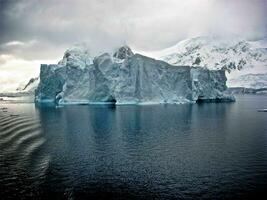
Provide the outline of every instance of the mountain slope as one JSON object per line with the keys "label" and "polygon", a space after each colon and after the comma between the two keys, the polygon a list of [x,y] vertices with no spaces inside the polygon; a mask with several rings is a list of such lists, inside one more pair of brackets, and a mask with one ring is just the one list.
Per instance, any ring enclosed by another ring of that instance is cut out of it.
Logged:
{"label": "mountain slope", "polygon": [[17,92],[23,92],[31,94],[33,94],[39,83],[39,77],[35,77],[37,78],[31,78],[27,84],[25,84],[27,85],[23,84],[16,89]]}
{"label": "mountain slope", "polygon": [[[259,86],[257,83],[261,77],[267,78],[267,40],[254,41],[254,42],[243,40],[237,38],[227,39],[212,37],[199,37],[195,38],[184,40],[169,48],[154,52],[150,52],[149,55],[161,60],[163,60],[173,65],[180,65],[201,66],[210,69],[224,69],[228,72],[227,75],[228,80],[227,85],[230,87],[266,87],[267,84],[264,80]],[[245,78],[248,74],[250,78]]]}

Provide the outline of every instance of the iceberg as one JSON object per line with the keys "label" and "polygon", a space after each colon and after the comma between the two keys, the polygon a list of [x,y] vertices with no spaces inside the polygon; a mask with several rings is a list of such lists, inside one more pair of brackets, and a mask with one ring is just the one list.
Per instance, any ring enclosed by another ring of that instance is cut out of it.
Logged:
{"label": "iceberg", "polygon": [[80,47],[76,47],[66,51],[62,60],[57,64],[42,64],[40,71],[40,81],[35,93],[35,99],[36,103],[54,103],[58,105],[73,104],[93,104],[98,103],[127,104],[140,104],[175,103],[179,104],[184,103],[194,103],[200,101],[234,101],[234,97],[226,92],[226,78],[224,70],[211,70],[199,67],[181,66],[175,66],[163,61],[158,60],[138,54],[134,54],[128,46],[119,47],[115,52],[101,54],[96,56],[91,56],[87,48]]}

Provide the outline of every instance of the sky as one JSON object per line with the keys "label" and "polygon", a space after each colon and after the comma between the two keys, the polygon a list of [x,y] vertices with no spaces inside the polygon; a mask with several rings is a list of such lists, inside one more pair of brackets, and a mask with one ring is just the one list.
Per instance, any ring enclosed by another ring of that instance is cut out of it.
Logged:
{"label": "sky", "polygon": [[151,51],[166,48],[186,38],[201,36],[220,36],[227,37],[236,36],[251,40],[255,40],[267,37],[267,0],[144,0],[24,0],[0,0],[0,92],[14,90],[19,84],[23,84],[33,77],[38,76],[41,63],[57,63],[62,57],[66,49],[77,43],[85,42],[90,46],[90,51],[109,50],[125,44],[140,51]]}

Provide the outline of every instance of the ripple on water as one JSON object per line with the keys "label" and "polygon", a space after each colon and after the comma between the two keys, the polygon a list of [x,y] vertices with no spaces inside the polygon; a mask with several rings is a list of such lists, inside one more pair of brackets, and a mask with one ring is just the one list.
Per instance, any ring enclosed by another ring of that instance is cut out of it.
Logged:
{"label": "ripple on water", "polygon": [[[1,163],[0,176],[1,178],[0,183],[4,189],[5,187],[10,188],[7,191],[13,188],[20,188],[21,192],[29,193],[29,188],[23,188],[27,185],[31,187],[34,184],[36,184],[35,177],[39,185],[41,179],[40,177],[44,178],[49,167],[50,160],[50,156],[46,154],[40,152],[42,148],[46,141],[43,134],[41,125],[39,121],[29,116],[17,115],[13,115],[9,113],[5,114],[0,112],[0,148],[1,150],[0,155]],[[27,180],[30,183],[26,184]]]}
{"label": "ripple on water", "polygon": [[27,126],[35,123],[36,122],[31,119],[30,119],[24,118],[26,119],[15,119],[14,121],[5,123],[6,124],[1,124],[1,136],[6,134],[7,133],[11,133],[16,130],[13,129],[19,129],[19,128]]}
{"label": "ripple on water", "polygon": [[7,151],[14,151],[21,152],[16,150],[19,149],[20,146],[23,146],[23,144],[27,144],[27,145],[32,142],[33,139],[41,137],[40,125],[32,125],[32,126],[24,128],[11,135],[10,135],[2,140],[1,141],[3,147],[6,147]]}
{"label": "ripple on water", "polygon": [[18,125],[16,125],[8,130],[3,131],[3,133],[0,138],[1,138],[1,140],[5,142],[6,141],[13,140],[11,139],[16,138],[20,136],[23,136],[23,134],[27,134],[36,130],[40,130],[41,127],[40,124],[33,124],[30,122],[26,123],[25,123]]}
{"label": "ripple on water", "polygon": [[4,126],[5,124],[5,122],[10,122],[8,121],[12,120],[16,118],[9,115],[1,115],[1,120],[0,118],[1,126]]}
{"label": "ripple on water", "polygon": [[[100,199],[112,197],[120,199],[128,199],[132,197],[136,199],[245,199],[245,196],[266,190],[267,166],[266,117],[263,113],[253,112],[245,107],[257,108],[259,105],[253,101],[247,105],[243,102],[233,104],[215,104],[135,107],[131,106],[119,107],[115,109],[98,108],[90,106],[71,106],[60,109],[36,108],[36,115],[32,111],[24,110],[21,105],[15,111],[15,106],[8,107],[8,113],[3,113],[0,109],[0,196],[28,199],[26,195],[31,195],[31,199],[51,197],[66,199]],[[267,105],[265,99],[260,101],[260,106]],[[18,115],[11,115],[11,111]]]}

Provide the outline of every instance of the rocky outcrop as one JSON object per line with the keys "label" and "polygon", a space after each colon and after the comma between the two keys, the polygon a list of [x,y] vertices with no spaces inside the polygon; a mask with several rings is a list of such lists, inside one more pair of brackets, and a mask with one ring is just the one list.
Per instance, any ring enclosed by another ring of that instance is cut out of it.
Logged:
{"label": "rocky outcrop", "polygon": [[195,102],[199,100],[216,101],[232,101],[234,97],[225,94],[226,86],[226,79],[224,70],[210,70],[202,68],[185,66],[174,66],[162,61],[157,60],[137,54],[133,54],[129,47],[123,47],[118,49],[115,53],[105,53],[93,58],[89,55],[87,50],[78,49],[66,52],[61,62],[57,65],[41,65],[40,82],[36,92],[36,102],[41,103],[49,102],[59,104],[88,103],[105,103],[128,104],[165,103],[186,103]]}

